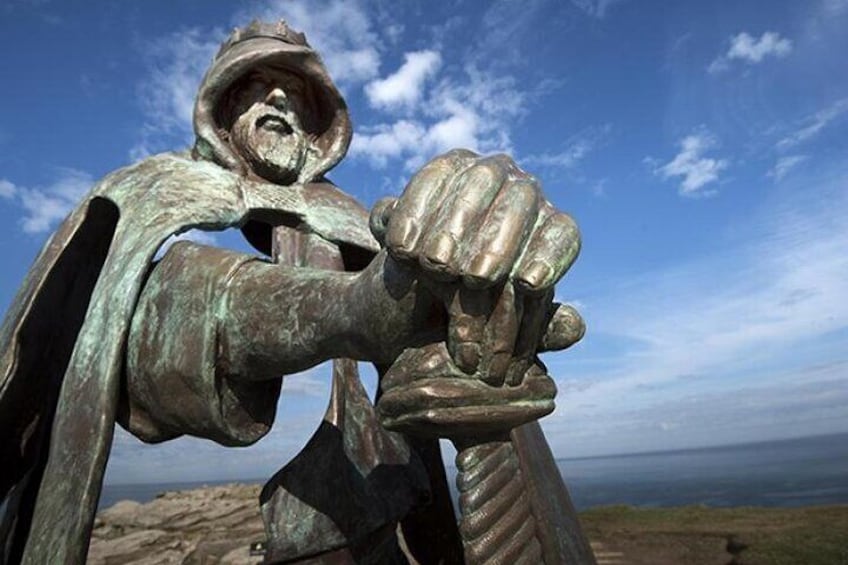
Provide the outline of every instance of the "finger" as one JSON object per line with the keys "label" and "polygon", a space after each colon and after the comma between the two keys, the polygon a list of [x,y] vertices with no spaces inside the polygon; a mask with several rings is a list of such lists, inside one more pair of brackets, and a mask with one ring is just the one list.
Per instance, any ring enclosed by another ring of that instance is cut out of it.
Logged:
{"label": "finger", "polygon": [[584,336],[586,329],[585,322],[575,308],[565,304],[553,303],[553,311],[544,333],[539,343],[539,351],[555,351],[565,349],[578,342]]}
{"label": "finger", "polygon": [[523,303],[523,314],[511,360],[505,381],[508,386],[516,386],[521,383],[527,370],[533,365],[541,337],[545,327],[550,307],[553,291],[549,291],[541,294],[530,295],[526,294],[518,300]]}
{"label": "finger", "polygon": [[539,187],[535,179],[525,179],[506,182],[497,195],[491,207],[477,227],[477,234],[473,243],[464,255],[462,264],[463,282],[471,288],[482,288],[500,283],[512,269],[538,214],[539,196]]}
{"label": "finger", "polygon": [[481,346],[483,341],[487,318],[493,307],[493,300],[489,292],[472,290],[464,287],[458,287],[448,306],[449,317],[447,346],[451,357],[458,368],[467,374],[475,373],[479,365],[482,352]]}
{"label": "finger", "polygon": [[505,284],[497,298],[485,328],[481,364],[482,380],[492,386],[499,386],[503,385],[513,353],[522,317],[522,301],[517,301],[513,284]]}
{"label": "finger", "polygon": [[431,232],[423,237],[421,263],[427,270],[455,277],[459,270],[459,244],[465,240],[465,235],[485,214],[504,182],[508,170],[503,157],[497,156],[483,159],[459,174],[448,189]]}
{"label": "finger", "polygon": [[545,219],[541,226],[535,230],[516,268],[513,272],[513,278],[524,291],[534,292],[550,288],[561,278],[574,262],[580,250],[581,242],[579,231],[573,219],[565,213],[553,213]]}
{"label": "finger", "polygon": [[404,259],[416,258],[417,252],[417,245],[422,233],[426,233],[427,227],[423,222],[429,211],[440,205],[447,182],[464,163],[476,157],[473,152],[462,150],[455,150],[439,157],[429,163],[411,179],[394,209],[391,216],[386,234],[387,247],[397,258]]}
{"label": "finger", "polygon": [[387,229],[389,222],[391,216],[397,203],[398,199],[393,197],[387,197],[378,201],[373,207],[369,217],[369,227],[372,234],[381,245],[384,243]]}

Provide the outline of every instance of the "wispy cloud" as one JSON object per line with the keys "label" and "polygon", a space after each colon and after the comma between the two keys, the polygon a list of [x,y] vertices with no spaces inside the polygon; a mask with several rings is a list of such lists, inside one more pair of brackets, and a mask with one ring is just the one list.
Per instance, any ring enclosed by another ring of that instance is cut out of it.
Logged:
{"label": "wispy cloud", "polygon": [[0,197],[13,201],[20,206],[22,213],[20,223],[22,230],[27,233],[34,234],[47,232],[68,214],[93,185],[93,180],[90,174],[73,168],[59,168],[57,178],[48,186],[31,188],[19,186],[5,179],[0,179]]}
{"label": "wispy cloud", "polygon": [[8,199],[13,197],[17,194],[18,190],[17,186],[13,183],[5,179],[0,179],[0,197]]}
{"label": "wispy cloud", "polygon": [[[137,143],[130,149],[130,159],[138,160],[158,152],[188,146],[193,140],[192,117],[194,101],[201,80],[227,33],[221,28],[187,28],[139,44],[147,59],[145,75],[139,82],[138,100],[144,114],[144,121],[140,128]],[[248,9],[237,9],[232,18],[233,26],[242,26],[254,18],[270,22],[285,18],[293,28],[305,32],[311,45],[319,51],[335,81],[343,87],[361,83],[377,76],[380,63],[379,40],[363,7],[358,1],[325,0],[308,2],[299,0],[272,0],[257,4]]]}
{"label": "wispy cloud", "polygon": [[[583,455],[676,449],[779,438],[833,433],[848,430],[848,421],[844,407],[848,401],[848,387],[844,386],[848,363],[843,361],[825,365],[809,365],[774,374],[771,382],[750,384],[743,378],[728,386],[714,386],[672,398],[664,395],[651,399],[649,391],[644,402],[633,401],[637,395],[631,394],[631,403],[621,402],[612,414],[602,406],[595,408],[574,408],[576,413],[568,414],[568,408],[541,422],[550,441],[558,452]],[[581,390],[560,388],[565,398],[582,396]]]}
{"label": "wispy cloud", "polygon": [[520,162],[533,166],[552,167],[564,169],[573,169],[579,165],[581,161],[601,144],[605,140],[612,128],[610,124],[586,128],[570,137],[566,142],[566,147],[562,151],[551,153],[532,154],[522,158]]}
{"label": "wispy cloud", "polygon": [[374,80],[366,85],[365,90],[370,104],[375,108],[392,109],[400,108],[413,109],[422,98],[424,82],[435,74],[441,63],[441,56],[437,51],[426,50],[406,53],[404,57],[405,62],[396,72],[382,79]]}
{"label": "wispy cloud", "polygon": [[[680,150],[676,156],[670,161],[654,168],[654,173],[666,179],[678,177],[682,178],[679,190],[680,194],[686,196],[706,196],[716,192],[702,190],[706,185],[718,181],[720,173],[729,167],[729,162],[725,159],[721,159],[705,156],[706,152],[716,147],[718,141],[707,131],[703,129],[683,138],[679,143]],[[649,158],[648,163],[655,162]]]}
{"label": "wispy cloud", "polygon": [[733,61],[740,61],[749,65],[759,64],[768,57],[779,58],[785,57],[791,53],[793,46],[792,41],[773,31],[766,31],[758,39],[746,32],[742,32],[730,38],[728,51],[716,58],[708,67],[709,73],[716,74],[728,70]]}
{"label": "wispy cloud", "polygon": [[[411,99],[419,102],[392,107],[377,103],[375,86],[365,88],[378,112],[372,120],[357,129],[351,148],[351,155],[370,164],[373,168],[382,169],[399,161],[407,171],[412,171],[440,152],[461,147],[485,153],[513,150],[512,133],[540,91],[550,88],[551,81],[522,82],[516,78],[526,66],[526,54],[519,38],[527,38],[540,18],[544,17],[544,1],[535,0],[520,4],[501,2],[492,3],[480,16],[480,25],[475,27],[457,17],[441,28],[433,30],[441,64],[436,68],[435,55],[424,61],[417,76],[428,77],[408,89]],[[449,41],[444,34],[449,27],[453,36],[462,28],[468,31],[463,43],[468,48],[440,51],[439,44]],[[401,116],[396,115],[398,107],[404,109]]]}
{"label": "wispy cloud", "polygon": [[[441,56],[436,49],[406,53],[404,64],[394,72],[378,79],[382,51],[398,31],[397,26],[386,26],[386,40],[375,26],[373,15],[359,1],[325,0],[310,3],[303,0],[269,0],[235,12],[233,22],[240,25],[254,17],[268,21],[284,18],[295,28],[305,32],[310,42],[320,53],[335,81],[345,90],[364,86],[364,92],[372,106],[389,114],[382,120],[358,128],[351,147],[351,156],[366,160],[377,169],[386,167],[390,161],[401,160],[410,171],[442,151],[463,146],[483,153],[511,150],[511,132],[516,120],[526,111],[527,95],[509,73],[496,72],[484,65],[477,50],[469,50],[460,64],[452,66],[451,72],[440,76]],[[148,75],[144,77],[138,98],[146,114],[138,142],[131,151],[131,158],[139,159],[156,152],[190,144],[192,138],[191,113],[198,84],[224,34],[221,30],[187,29],[155,40],[144,46],[149,55]],[[483,18],[502,13],[494,6]],[[605,11],[608,3],[602,2],[598,9]],[[402,118],[395,115],[398,110],[403,110]]]}
{"label": "wispy cloud", "polygon": [[829,15],[834,16],[839,16],[847,12],[848,12],[848,0],[824,0],[822,4],[824,12]]}
{"label": "wispy cloud", "polygon": [[829,106],[805,118],[801,122],[800,127],[780,140],[777,144],[778,150],[785,150],[812,140],[821,133],[821,132],[848,112],[848,97],[836,101]]}
{"label": "wispy cloud", "polygon": [[588,15],[595,18],[602,19],[606,16],[610,7],[623,1],[624,0],[571,0],[572,4]]}
{"label": "wispy cloud", "polygon": [[406,168],[411,171],[440,152],[460,147],[485,153],[509,150],[511,145],[509,133],[515,119],[523,113],[525,105],[525,95],[517,89],[514,78],[507,76],[499,76],[468,65],[461,74],[444,77],[429,88],[425,96],[426,101],[412,117],[361,128],[357,133],[351,147],[351,155],[368,160],[376,168],[384,168],[392,159],[403,159]]}
{"label": "wispy cloud", "polygon": [[[826,377],[811,374],[811,365],[845,360],[845,332],[848,327],[848,259],[848,225],[843,221],[848,213],[848,196],[843,189],[848,179],[842,170],[792,179],[793,185],[784,187],[778,203],[745,221],[741,239],[731,240],[716,234],[721,252],[685,262],[677,266],[628,276],[626,280],[599,282],[600,287],[578,297],[588,305],[589,330],[584,348],[596,340],[616,344],[617,354],[609,357],[609,348],[603,348],[603,359],[562,355],[562,372],[590,383],[584,390],[573,392],[559,418],[574,426],[603,412],[605,422],[618,419],[616,414],[636,405],[645,408],[662,403],[684,406],[686,394],[760,386],[789,371],[832,383],[818,397],[825,403],[826,392],[841,382],[842,398],[845,394],[845,366]],[[790,374],[780,385],[788,398],[789,387],[797,383]],[[774,436],[792,434],[791,425],[781,423]],[[614,435],[617,430],[595,420],[604,433]],[[547,362],[556,373],[560,360]],[[772,419],[782,405],[772,404]],[[747,418],[746,412],[736,412],[734,418]],[[661,418],[669,422],[667,407]],[[763,404],[763,419],[770,406]]]}
{"label": "wispy cloud", "polygon": [[343,87],[359,84],[377,76],[381,60],[379,35],[374,31],[373,22],[363,4],[357,0],[268,0],[248,9],[240,10],[234,15],[233,22],[239,26],[255,17],[269,22],[284,18],[294,28],[305,33],[311,45],[320,53],[334,80]]}
{"label": "wispy cloud", "polygon": [[193,141],[192,116],[195,97],[201,80],[224,36],[222,30],[203,30],[195,28],[183,30],[146,42],[143,46],[147,59],[147,74],[139,84],[139,102],[144,115],[144,121],[140,129],[138,142],[130,149],[130,159],[138,160],[158,152],[187,146]]}
{"label": "wispy cloud", "polygon": [[773,178],[777,182],[781,181],[794,169],[801,164],[809,159],[809,155],[787,155],[779,158],[772,169],[767,174],[768,176]]}

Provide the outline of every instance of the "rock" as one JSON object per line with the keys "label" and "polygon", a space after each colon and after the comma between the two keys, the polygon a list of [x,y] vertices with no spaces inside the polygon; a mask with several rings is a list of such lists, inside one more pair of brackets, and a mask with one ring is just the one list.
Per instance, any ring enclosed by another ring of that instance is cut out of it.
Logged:
{"label": "rock", "polygon": [[263,558],[249,555],[249,543],[264,539],[264,531],[259,511],[259,486],[234,484],[179,492],[165,492],[146,505],[131,501],[122,501],[100,512],[96,518],[88,555],[88,563],[95,565],[127,564],[148,565],[171,563],[216,563],[238,565],[260,563]]}

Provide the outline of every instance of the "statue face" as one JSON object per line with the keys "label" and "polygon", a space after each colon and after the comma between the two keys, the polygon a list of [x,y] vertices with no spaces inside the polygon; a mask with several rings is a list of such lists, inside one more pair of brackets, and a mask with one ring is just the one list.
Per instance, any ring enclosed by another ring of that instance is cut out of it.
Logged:
{"label": "statue face", "polygon": [[307,92],[305,82],[299,77],[285,71],[253,75],[235,94],[233,112],[235,119],[230,130],[230,138],[234,147],[257,175],[279,184],[290,184],[297,181],[311,147],[310,135],[303,129],[308,117]]}

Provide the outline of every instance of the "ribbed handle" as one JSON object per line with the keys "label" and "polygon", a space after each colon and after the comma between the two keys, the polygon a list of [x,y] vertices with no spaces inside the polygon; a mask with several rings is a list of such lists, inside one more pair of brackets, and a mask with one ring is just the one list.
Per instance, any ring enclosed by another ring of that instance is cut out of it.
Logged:
{"label": "ribbed handle", "polygon": [[521,565],[538,565],[544,563],[541,546],[536,534],[536,522],[531,510],[527,488],[513,444],[509,438],[498,441],[490,441],[474,444],[457,442],[457,483],[461,516],[460,531],[464,549],[466,565],[500,564]]}

